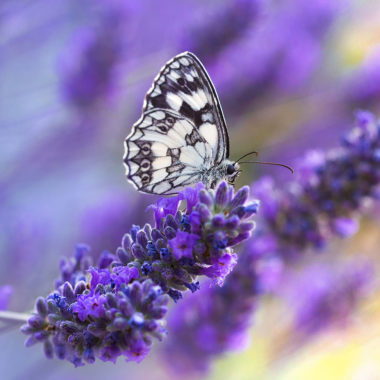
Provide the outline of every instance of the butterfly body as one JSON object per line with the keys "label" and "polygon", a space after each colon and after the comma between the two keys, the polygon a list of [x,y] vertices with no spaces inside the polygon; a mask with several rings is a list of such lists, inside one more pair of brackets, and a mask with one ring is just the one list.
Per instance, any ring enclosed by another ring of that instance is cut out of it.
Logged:
{"label": "butterfly body", "polygon": [[176,56],[165,65],[155,79],[151,88],[146,95],[144,103],[142,116],[134,125],[131,132],[125,141],[125,150],[124,161],[128,179],[139,191],[157,194],[174,194],[184,187],[202,181],[207,187],[211,188],[224,178],[232,183],[239,171],[238,164],[228,159],[229,149],[229,140],[223,113],[214,87],[205,69],[196,56],[191,53],[187,52]]}

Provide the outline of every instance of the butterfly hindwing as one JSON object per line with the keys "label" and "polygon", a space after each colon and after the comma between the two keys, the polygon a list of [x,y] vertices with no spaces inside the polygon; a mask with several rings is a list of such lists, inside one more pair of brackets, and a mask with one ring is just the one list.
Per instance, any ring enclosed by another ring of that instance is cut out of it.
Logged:
{"label": "butterfly hindwing", "polygon": [[143,112],[157,108],[170,110],[174,111],[190,120],[212,147],[213,151],[215,164],[219,163],[229,155],[229,139],[223,114],[216,91],[207,73],[202,64],[194,54],[187,52],[178,55],[168,62],[161,70],[147,94],[144,103]]}
{"label": "butterfly hindwing", "polygon": [[146,193],[165,194],[170,194],[187,185],[200,180],[200,168],[204,165],[208,166],[212,165],[212,148],[198,132],[198,131],[190,121],[171,111],[154,109],[143,114],[142,118],[135,124],[132,134],[126,139],[126,155],[123,161],[126,163],[128,179],[133,182],[137,189]]}

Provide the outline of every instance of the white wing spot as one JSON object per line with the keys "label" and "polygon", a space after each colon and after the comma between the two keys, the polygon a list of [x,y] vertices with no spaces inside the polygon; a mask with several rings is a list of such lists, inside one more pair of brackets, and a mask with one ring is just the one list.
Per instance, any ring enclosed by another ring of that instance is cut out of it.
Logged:
{"label": "white wing spot", "polygon": [[218,134],[216,125],[207,122],[202,124],[199,128],[199,132],[202,137],[214,148],[216,148],[218,143]]}
{"label": "white wing spot", "polygon": [[195,149],[194,147],[190,146],[185,146],[181,148],[181,152],[179,160],[184,164],[197,168],[199,168],[203,166],[204,161],[203,157],[201,157]]}
{"label": "white wing spot", "polygon": [[156,112],[152,112],[150,115],[154,118],[158,120],[162,120],[164,119],[166,115],[165,112],[161,111],[154,111]]}
{"label": "white wing spot", "polygon": [[166,95],[166,100],[168,104],[173,110],[177,111],[181,108],[183,101],[181,98],[181,97],[174,93],[170,92],[169,91]]}
{"label": "white wing spot", "polygon": [[154,186],[154,192],[158,194],[162,194],[167,192],[167,191],[171,189],[171,185],[167,182],[162,182]]}
{"label": "white wing spot", "polygon": [[158,157],[162,156],[166,156],[167,149],[168,149],[167,145],[164,144],[159,142],[154,142],[151,147],[151,150],[154,156]]}
{"label": "white wing spot", "polygon": [[181,58],[180,61],[180,63],[184,65],[184,66],[188,66],[189,64],[189,60],[186,58]]}
{"label": "white wing spot", "polygon": [[165,169],[162,169],[152,172],[152,176],[151,183],[156,183],[161,181],[165,179],[166,178],[168,173],[167,172]]}
{"label": "white wing spot", "polygon": [[136,156],[140,151],[139,147],[133,142],[132,141],[128,141],[126,147],[127,145],[127,153],[128,159],[130,159]]}
{"label": "white wing spot", "polygon": [[129,164],[130,170],[128,174],[131,175],[133,175],[138,171],[139,167],[138,165],[132,162],[129,162]]}
{"label": "white wing spot", "polygon": [[173,61],[175,62],[172,62],[171,66],[170,64],[171,67],[176,69],[180,68],[180,63],[179,65],[178,61]]}
{"label": "white wing spot", "polygon": [[172,163],[171,157],[167,156],[165,157],[159,157],[153,160],[152,165],[153,170],[162,169],[170,166]]}

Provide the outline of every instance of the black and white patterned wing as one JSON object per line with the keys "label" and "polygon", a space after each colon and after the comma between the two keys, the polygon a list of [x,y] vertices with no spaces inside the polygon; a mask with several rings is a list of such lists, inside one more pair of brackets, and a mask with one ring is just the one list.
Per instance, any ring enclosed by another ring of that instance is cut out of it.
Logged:
{"label": "black and white patterned wing", "polygon": [[143,114],[142,118],[135,124],[132,133],[126,138],[126,154],[124,159],[127,169],[127,177],[139,191],[157,194],[172,194],[178,192],[182,187],[201,181],[201,173],[203,168],[211,166],[213,153],[210,145],[199,133],[192,123],[187,119],[174,112],[158,109],[154,109]]}
{"label": "black and white patterned wing", "polygon": [[189,52],[185,52],[176,56],[165,65],[155,79],[151,88],[146,95],[144,103],[143,112],[158,108],[173,111],[190,120],[213,149],[213,156],[215,165],[219,163],[229,156],[229,140],[225,120],[216,91],[203,65],[195,55]]}
{"label": "black and white patterned wing", "polygon": [[223,114],[216,92],[206,71],[200,62],[193,54],[186,52],[175,57],[162,68],[145,97],[142,116],[134,125],[130,134],[126,139],[124,161],[127,171],[127,177],[139,191],[158,194],[170,194],[178,192],[183,187],[201,180],[204,172],[217,165],[227,158],[229,153],[229,141]]}

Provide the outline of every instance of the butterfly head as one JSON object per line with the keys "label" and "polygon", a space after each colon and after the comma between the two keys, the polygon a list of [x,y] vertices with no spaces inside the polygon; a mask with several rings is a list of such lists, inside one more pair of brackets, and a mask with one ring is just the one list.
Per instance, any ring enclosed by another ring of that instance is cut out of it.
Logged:
{"label": "butterfly head", "polygon": [[225,172],[225,177],[230,184],[233,184],[235,181],[240,172],[241,172],[240,167],[238,162],[233,162],[229,160],[226,160],[225,167],[224,166]]}

